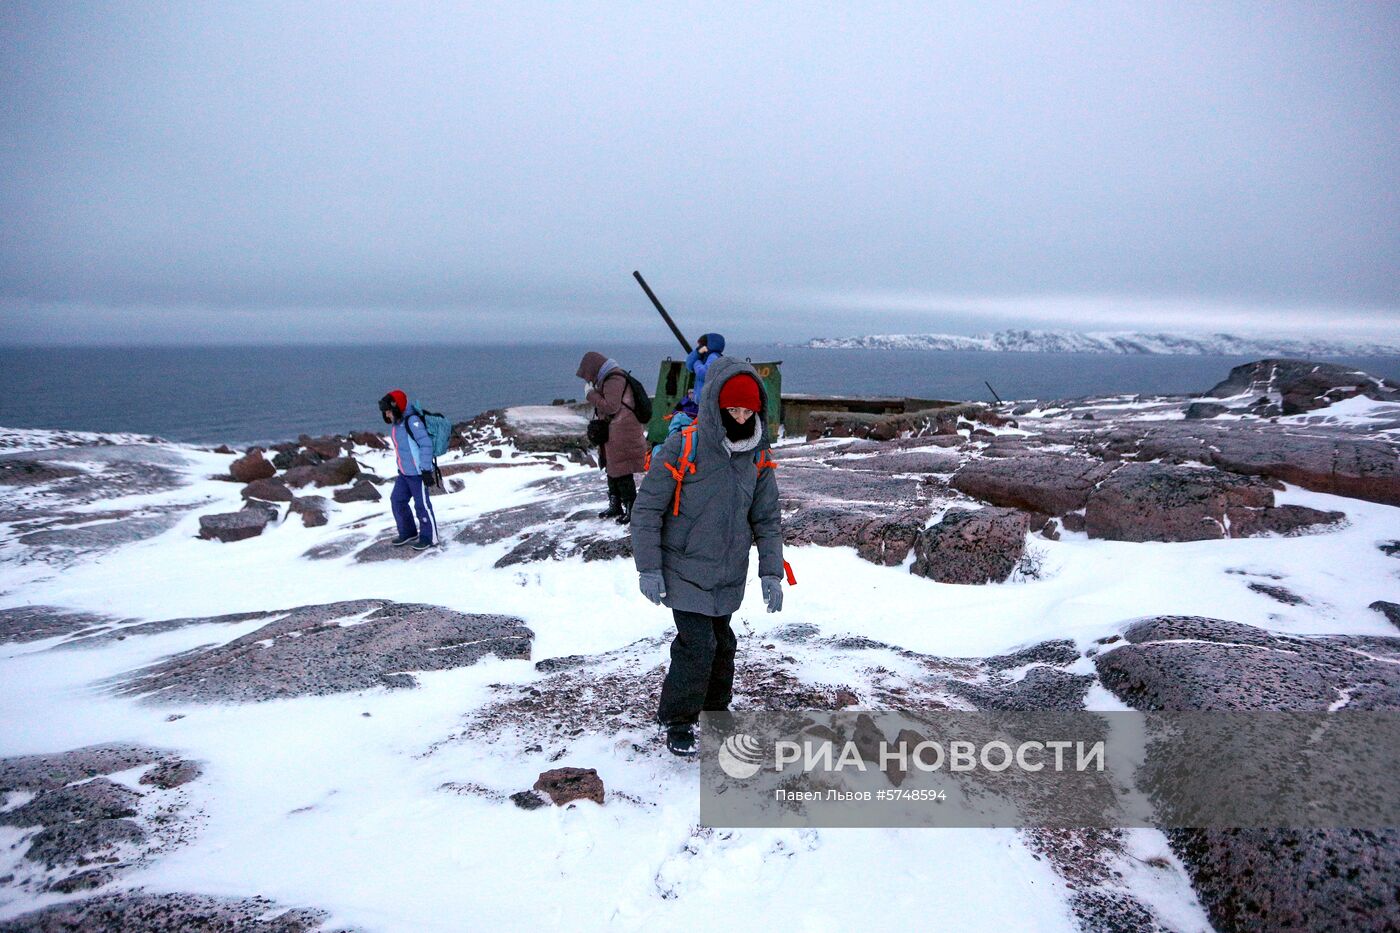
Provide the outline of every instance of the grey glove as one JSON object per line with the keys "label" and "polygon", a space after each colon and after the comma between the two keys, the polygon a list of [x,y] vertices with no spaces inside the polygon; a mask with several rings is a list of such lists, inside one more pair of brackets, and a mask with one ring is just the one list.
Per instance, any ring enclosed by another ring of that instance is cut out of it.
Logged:
{"label": "grey glove", "polygon": [[782,611],[783,598],[781,578],[766,576],[761,578],[762,594],[769,613]]}
{"label": "grey glove", "polygon": [[640,589],[643,595],[654,604],[660,605],[663,597],[666,595],[663,575],[658,571],[641,572],[639,580]]}

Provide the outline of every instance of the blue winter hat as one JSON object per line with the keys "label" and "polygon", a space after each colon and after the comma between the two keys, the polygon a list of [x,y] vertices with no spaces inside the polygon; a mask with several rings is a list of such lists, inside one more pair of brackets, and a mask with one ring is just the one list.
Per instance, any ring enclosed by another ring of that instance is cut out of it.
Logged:
{"label": "blue winter hat", "polygon": [[721,334],[715,333],[704,334],[707,347],[712,354],[722,354],[725,347],[725,339]]}

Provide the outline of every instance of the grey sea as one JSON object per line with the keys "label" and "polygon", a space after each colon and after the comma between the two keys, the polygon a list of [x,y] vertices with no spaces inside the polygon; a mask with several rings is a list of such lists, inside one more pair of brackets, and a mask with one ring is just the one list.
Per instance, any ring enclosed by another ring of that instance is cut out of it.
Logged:
{"label": "grey sea", "polygon": [[[676,344],[614,345],[599,342],[537,346],[347,346],[103,348],[99,349],[0,348],[0,426],[144,433],[184,442],[247,444],[285,440],[298,435],[381,427],[375,403],[388,389],[402,388],[426,407],[460,421],[490,408],[581,397],[581,383],[574,375],[580,355],[591,348],[612,356],[649,386],[654,384],[661,359],[681,355]],[[1002,399],[1054,399],[1110,394],[1181,394],[1205,391],[1247,358],[1206,356],[1124,356],[1097,354],[828,350],[730,343],[730,353],[759,361],[782,360],[784,392],[887,395],[966,400],[990,400],[987,381]],[[1400,380],[1400,357],[1332,358],[1384,378]]]}

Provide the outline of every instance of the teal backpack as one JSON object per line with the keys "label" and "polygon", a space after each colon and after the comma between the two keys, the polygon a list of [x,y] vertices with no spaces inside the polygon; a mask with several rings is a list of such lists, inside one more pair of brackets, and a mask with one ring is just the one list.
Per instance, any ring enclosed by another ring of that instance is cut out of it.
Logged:
{"label": "teal backpack", "polygon": [[452,425],[449,419],[441,413],[424,410],[417,402],[410,404],[410,409],[421,416],[431,439],[434,458],[442,456],[449,450],[452,433]]}

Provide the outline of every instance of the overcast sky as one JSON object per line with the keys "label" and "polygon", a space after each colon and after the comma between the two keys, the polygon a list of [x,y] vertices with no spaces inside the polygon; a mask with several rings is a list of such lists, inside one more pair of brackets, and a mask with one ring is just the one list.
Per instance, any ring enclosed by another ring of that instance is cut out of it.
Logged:
{"label": "overcast sky", "polygon": [[582,331],[620,340],[667,339],[629,273],[639,267],[689,332],[722,329],[756,340],[887,332],[969,333],[1016,326],[1392,337],[1400,333],[1400,13],[1397,3],[729,4],[81,3],[38,2],[0,5],[0,342],[165,342],[331,340],[572,340]]}

